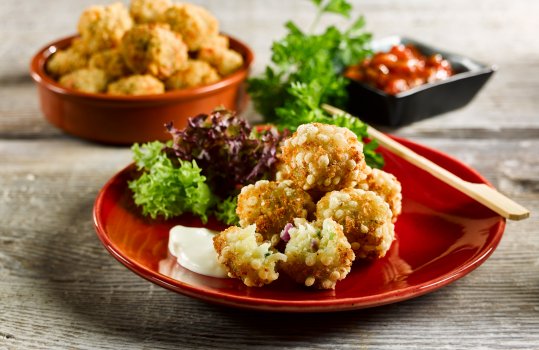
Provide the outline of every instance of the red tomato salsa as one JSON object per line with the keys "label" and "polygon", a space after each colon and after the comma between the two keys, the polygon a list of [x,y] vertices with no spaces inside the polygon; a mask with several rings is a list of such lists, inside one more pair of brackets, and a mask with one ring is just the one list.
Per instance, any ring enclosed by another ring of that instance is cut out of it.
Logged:
{"label": "red tomato salsa", "polygon": [[364,82],[381,90],[389,94],[396,94],[400,92],[408,90],[419,85],[445,79],[454,74],[450,63],[439,54],[434,54],[428,57],[420,53],[418,49],[412,45],[396,45],[391,48],[389,52],[379,52],[359,63],[359,64],[347,67],[344,73],[345,76],[351,79]]}

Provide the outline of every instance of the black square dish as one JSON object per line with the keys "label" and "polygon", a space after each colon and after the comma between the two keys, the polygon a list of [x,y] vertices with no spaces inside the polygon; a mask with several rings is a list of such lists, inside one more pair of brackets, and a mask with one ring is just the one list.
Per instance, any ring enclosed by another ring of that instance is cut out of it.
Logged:
{"label": "black square dish", "polygon": [[438,53],[442,55],[444,59],[448,60],[453,68],[455,74],[446,79],[421,85],[394,95],[388,94],[381,90],[361,82],[351,80],[348,88],[349,96],[348,111],[365,121],[373,124],[391,126],[403,126],[424,119],[463,107],[470,102],[495,71],[495,67],[483,64],[466,57],[431,47],[418,41],[403,37],[395,36],[372,41],[371,49],[376,53],[381,51],[386,52],[394,45],[403,44],[412,44],[423,54],[427,56]]}

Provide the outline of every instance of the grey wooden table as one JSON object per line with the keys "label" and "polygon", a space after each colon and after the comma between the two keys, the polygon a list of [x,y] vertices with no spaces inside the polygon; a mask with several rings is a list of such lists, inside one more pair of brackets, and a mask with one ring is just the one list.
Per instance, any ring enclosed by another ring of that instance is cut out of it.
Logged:
{"label": "grey wooden table", "polygon": [[[499,66],[499,71],[472,104],[460,110],[391,132],[449,153],[477,169],[497,187],[532,211],[532,218],[522,222],[509,222],[499,247],[485,264],[464,278],[436,292],[401,303],[352,312],[329,314],[286,315],[243,311],[211,305],[164,290],[132,274],[106,252],[93,231],[91,211],[95,196],[106,180],[130,161],[129,149],[92,144],[66,135],[44,122],[27,68],[31,55],[45,43],[73,32],[81,10],[97,0],[8,1],[0,1],[0,349],[56,348],[111,349],[146,348],[249,348],[472,349],[539,349],[539,222],[536,214],[539,210],[539,41],[537,34],[539,2],[530,0],[423,1],[367,0],[355,3],[357,11],[365,13],[369,28],[378,38],[390,34],[404,34]],[[268,62],[270,41],[283,35],[282,23],[291,18],[306,26],[314,15],[306,0],[251,1],[247,0],[198,1],[217,14],[225,31],[237,35],[253,47],[257,57],[255,74]]]}

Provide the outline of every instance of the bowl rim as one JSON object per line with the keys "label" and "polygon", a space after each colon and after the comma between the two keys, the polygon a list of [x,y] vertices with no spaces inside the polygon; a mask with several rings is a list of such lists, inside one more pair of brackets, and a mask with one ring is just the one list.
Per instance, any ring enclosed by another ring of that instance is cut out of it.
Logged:
{"label": "bowl rim", "polygon": [[87,93],[65,88],[61,85],[46,72],[45,65],[47,61],[56,51],[68,47],[72,40],[80,36],[78,34],[67,36],[50,42],[41,48],[32,58],[30,62],[30,75],[35,82],[49,90],[61,95],[97,101],[116,102],[120,103],[145,102],[156,102],[174,100],[188,100],[201,97],[207,95],[213,94],[234,84],[241,82],[248,74],[254,60],[254,53],[245,43],[225,33],[219,33],[229,38],[231,47],[235,47],[245,60],[242,68],[212,84],[189,88],[167,91],[159,94],[139,95],[112,95],[104,93]]}
{"label": "bowl rim", "polygon": [[427,47],[431,50],[441,54],[446,59],[450,61],[454,61],[457,59],[469,61],[478,67],[477,69],[472,69],[462,72],[457,73],[445,79],[419,85],[410,89],[394,94],[389,94],[377,88],[358,80],[347,78],[351,83],[354,83],[372,92],[389,99],[398,99],[406,97],[434,87],[469,78],[482,75],[491,74],[497,71],[498,67],[493,64],[486,64],[463,55],[458,54],[445,50],[440,49],[434,46],[403,35],[394,35],[376,39],[371,42],[370,46],[374,46],[377,43],[386,42],[395,43],[409,43],[415,46],[420,46]]}

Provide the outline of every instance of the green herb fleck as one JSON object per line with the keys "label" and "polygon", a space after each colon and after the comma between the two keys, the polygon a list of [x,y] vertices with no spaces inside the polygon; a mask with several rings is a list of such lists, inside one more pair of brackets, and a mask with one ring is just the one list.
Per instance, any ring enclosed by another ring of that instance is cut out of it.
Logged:
{"label": "green herb fleck", "polygon": [[329,235],[329,240],[333,240],[335,237],[335,231],[331,231]]}

